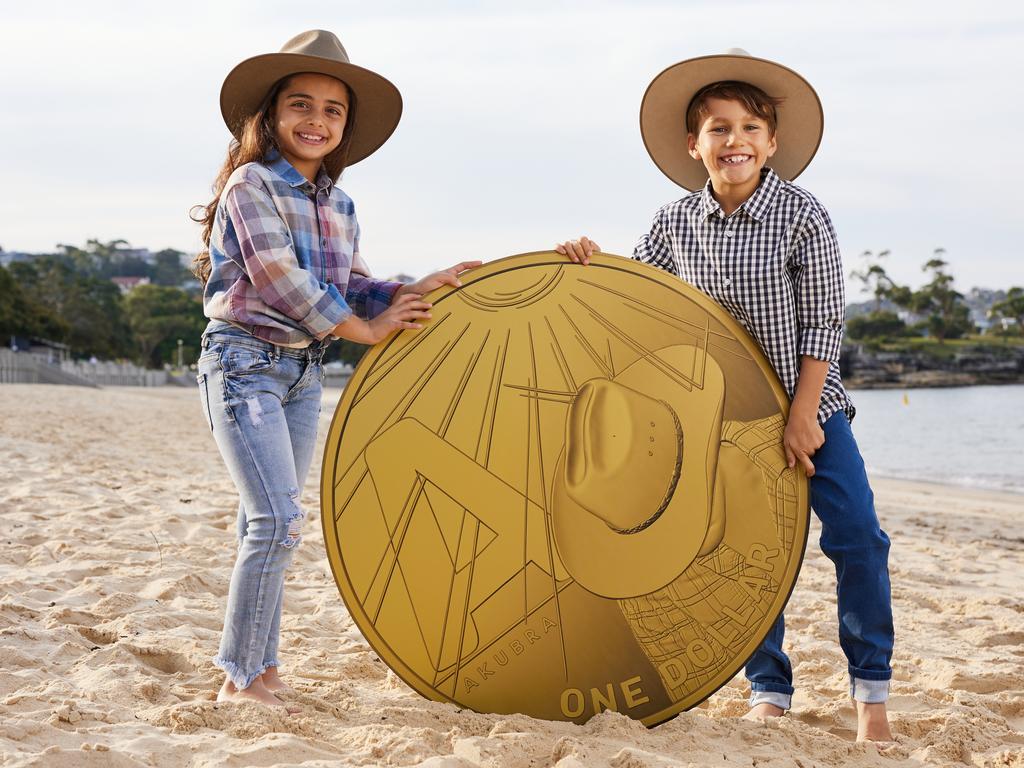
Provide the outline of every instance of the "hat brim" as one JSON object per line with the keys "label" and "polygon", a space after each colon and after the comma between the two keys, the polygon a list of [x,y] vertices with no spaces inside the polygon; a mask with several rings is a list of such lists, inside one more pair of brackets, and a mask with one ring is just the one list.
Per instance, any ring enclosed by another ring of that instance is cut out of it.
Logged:
{"label": "hat brim", "polygon": [[554,472],[551,505],[553,536],[558,554],[567,571],[581,587],[602,597],[619,599],[648,594],[671,583],[690,565],[706,539],[711,518],[713,494],[722,424],[725,381],[719,365],[703,351],[692,345],[680,345],[657,350],[656,358],[676,370],[699,380],[703,385],[690,387],[647,359],[640,359],[614,377],[614,381],[667,403],[678,415],[684,434],[682,465],[675,493],[660,517],[643,531],[622,535],[570,497],[565,486],[563,449]]}
{"label": "hat brim", "polygon": [[709,177],[702,162],[689,156],[687,141],[686,112],[691,101],[700,89],[712,83],[726,80],[746,82],[756,86],[769,95],[784,99],[777,109],[777,151],[767,164],[784,180],[794,180],[808,165],[816,153],[823,133],[823,110],[817,94],[811,85],[798,73],[778,63],[750,56],[729,54],[707,56],[687,60],[669,67],[655,77],[645,92],[640,111],[640,127],[645,147],[659,169],[675,183],[691,191],[701,188]]}
{"label": "hat brim", "polygon": [[347,165],[350,166],[367,157],[383,145],[396,129],[402,113],[402,99],[399,91],[390,81],[374,72],[350,63],[332,61],[322,57],[289,53],[271,53],[250,58],[240,63],[229,73],[222,86],[220,97],[221,112],[228,129],[238,138],[243,121],[256,111],[272,86],[281,79],[296,74],[309,72],[328,75],[344,82],[355,97],[357,109],[352,132]]}

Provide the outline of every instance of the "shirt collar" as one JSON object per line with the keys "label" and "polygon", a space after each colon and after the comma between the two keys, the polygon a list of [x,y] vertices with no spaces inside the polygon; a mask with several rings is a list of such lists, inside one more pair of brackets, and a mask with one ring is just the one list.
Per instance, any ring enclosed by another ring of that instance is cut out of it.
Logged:
{"label": "shirt collar", "polygon": [[[765,167],[761,171],[761,181],[753,193],[737,210],[745,212],[751,218],[761,222],[774,205],[783,183],[773,169]],[[724,217],[721,207],[712,194],[711,180],[709,178],[701,192],[702,213],[704,218],[717,214]]]}
{"label": "shirt collar", "polygon": [[315,186],[293,167],[290,162],[281,155],[277,149],[271,149],[267,154],[264,164],[292,187],[301,189],[307,192],[313,192],[319,190],[324,190],[330,193],[334,183],[322,164],[318,172]]}

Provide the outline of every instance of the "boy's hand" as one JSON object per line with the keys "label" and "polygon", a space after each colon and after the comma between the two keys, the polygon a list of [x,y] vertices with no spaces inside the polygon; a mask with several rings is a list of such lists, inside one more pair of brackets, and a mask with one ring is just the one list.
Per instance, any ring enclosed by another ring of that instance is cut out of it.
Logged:
{"label": "boy's hand", "polygon": [[415,321],[431,318],[430,309],[432,305],[421,300],[420,294],[406,293],[402,296],[395,298],[390,307],[369,321],[353,316],[336,326],[334,330],[335,336],[364,344],[372,345],[381,341],[394,331],[404,329],[421,329],[422,325]]}
{"label": "boy's hand", "polygon": [[556,244],[555,249],[560,254],[566,255],[574,262],[588,265],[592,254],[601,250],[597,243],[582,235],[579,240],[570,240],[565,242]]}
{"label": "boy's hand", "polygon": [[799,460],[809,478],[815,474],[815,467],[810,459],[825,442],[824,433],[817,421],[817,411],[807,412],[795,406],[791,410],[784,434],[784,446],[788,467],[793,468]]}
{"label": "boy's hand", "polygon": [[400,286],[393,297],[393,303],[406,294],[416,294],[421,295],[444,285],[451,285],[456,288],[461,287],[462,283],[458,278],[460,274],[468,270],[482,265],[483,261],[465,261],[445,270],[439,271],[428,275],[415,282]]}

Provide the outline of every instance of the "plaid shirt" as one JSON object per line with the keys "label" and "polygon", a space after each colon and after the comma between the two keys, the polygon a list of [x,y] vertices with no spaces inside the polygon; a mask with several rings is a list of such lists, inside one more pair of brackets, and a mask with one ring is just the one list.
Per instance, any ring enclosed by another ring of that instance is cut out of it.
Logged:
{"label": "plaid shirt", "polygon": [[204,293],[205,316],[231,323],[268,342],[289,347],[304,347],[331,334],[334,327],[352,315],[371,318],[388,307],[400,283],[373,280],[359,253],[359,229],[352,201],[321,168],[315,185],[303,177],[287,160],[275,152],[263,163],[249,163],[238,168],[228,180],[221,195],[210,239],[211,274]]}
{"label": "plaid shirt", "polygon": [[829,363],[818,413],[819,423],[841,410],[851,419],[856,411],[840,379],[839,360],[845,306],[843,268],[833,227],[826,209],[808,192],[779,178],[773,170],[764,169],[759,187],[733,214],[727,217],[711,193],[710,180],[703,189],[662,207],[655,216],[650,232],[639,239],[632,257],[675,274],[715,300],[745,328],[761,346],[791,399],[795,392],[803,354]]}

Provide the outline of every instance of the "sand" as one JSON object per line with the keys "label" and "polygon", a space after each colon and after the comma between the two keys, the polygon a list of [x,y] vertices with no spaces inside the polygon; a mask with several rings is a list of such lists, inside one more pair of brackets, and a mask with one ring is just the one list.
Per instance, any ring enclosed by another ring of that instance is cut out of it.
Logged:
{"label": "sand", "polygon": [[[878,479],[875,483],[879,514],[893,541],[892,564],[897,640],[890,711],[897,742],[887,746],[854,743],[855,721],[843,658],[836,641],[833,569],[817,548],[817,529],[787,615],[788,641],[799,688],[791,716],[766,723],[745,722],[745,683],[736,678],[702,706],[652,730],[610,711],[581,726],[516,716],[482,715],[423,699],[389,671],[362,639],[339,598],[324,554],[318,507],[319,468],[314,468],[303,499],[311,514],[288,581],[281,642],[282,674],[297,688],[301,714],[289,718],[253,704],[215,703],[220,674],[209,662],[217,647],[234,547],[235,494],[202,417],[194,391],[171,388],[90,390],[48,385],[3,385],[0,396],[0,766],[281,766],[394,765],[451,768],[466,766],[797,766],[904,766],[933,765],[1024,766],[1024,497]],[[326,394],[321,442],[339,392]]]}

